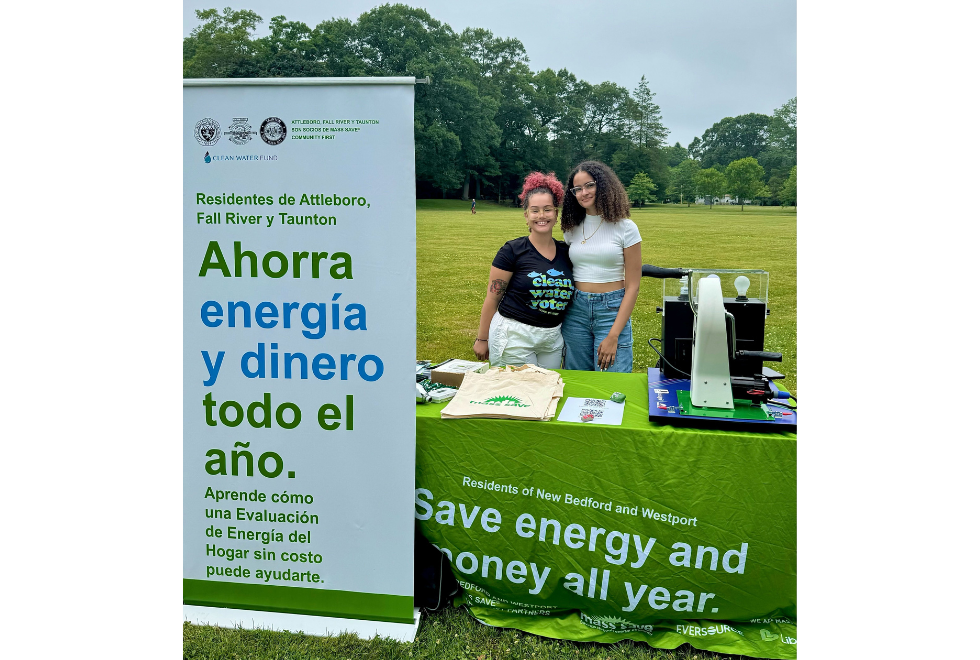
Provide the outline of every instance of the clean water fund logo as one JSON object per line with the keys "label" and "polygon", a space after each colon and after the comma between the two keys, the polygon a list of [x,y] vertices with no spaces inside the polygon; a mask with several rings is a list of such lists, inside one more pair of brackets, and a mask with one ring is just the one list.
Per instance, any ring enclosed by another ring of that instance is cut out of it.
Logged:
{"label": "clean water fund logo", "polygon": [[261,154],[225,154],[217,153],[212,155],[208,150],[204,155],[204,163],[210,163],[214,162],[221,163],[240,163],[275,162],[279,159],[277,155]]}

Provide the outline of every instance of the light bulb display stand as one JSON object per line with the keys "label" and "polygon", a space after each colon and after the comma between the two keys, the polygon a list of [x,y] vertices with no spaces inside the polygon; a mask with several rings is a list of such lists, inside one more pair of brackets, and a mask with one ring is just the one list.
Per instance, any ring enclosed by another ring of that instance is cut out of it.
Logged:
{"label": "light bulb display stand", "polygon": [[656,310],[663,315],[662,337],[648,342],[660,356],[657,367],[648,370],[649,418],[653,422],[684,426],[715,428],[737,427],[743,430],[796,432],[796,410],[784,403],[789,394],[779,389],[773,381],[783,376],[763,366],[765,361],[781,361],[782,354],[764,351],[765,325],[768,314],[768,272],[763,270],[735,269],[668,269],[643,265],[643,276],[664,279],[662,305]]}

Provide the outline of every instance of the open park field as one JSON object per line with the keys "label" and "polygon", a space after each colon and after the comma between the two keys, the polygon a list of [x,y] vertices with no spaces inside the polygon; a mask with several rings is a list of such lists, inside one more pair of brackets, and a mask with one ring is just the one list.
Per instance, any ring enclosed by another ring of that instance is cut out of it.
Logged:
{"label": "open park field", "polygon": [[183,623],[183,660],[510,660],[736,660],[742,657],[699,651],[685,645],[673,651],[654,649],[645,644],[627,641],[613,644],[580,643],[543,638],[510,629],[498,629],[480,624],[461,608],[449,607],[434,615],[423,615],[415,642],[402,644],[391,639],[378,638],[363,640],[352,634],[324,637],[261,630],[223,629]]}
{"label": "open park field", "polygon": [[[796,208],[746,206],[743,212],[739,206],[717,205],[710,207],[654,204],[630,212],[641,231],[644,263],[667,267],[752,268],[770,272],[769,303],[771,314],[767,321],[765,349],[783,353],[783,363],[769,363],[770,367],[787,375],[784,386],[796,394]],[[487,286],[490,264],[502,243],[527,233],[521,209],[479,202],[477,215],[471,215],[469,202],[454,200],[418,200],[417,205],[417,355],[419,359],[473,358],[472,347]],[[655,312],[662,296],[662,280],[642,278],[640,295],[632,317],[634,326],[634,372],[642,372],[656,364],[657,354],[646,344],[649,337],[660,337],[662,317]],[[560,227],[553,232],[560,241]]]}
{"label": "open park field", "polygon": [[[699,660],[735,658],[692,649],[685,645],[675,651],[659,650],[628,641],[614,645],[584,644],[540,638],[517,631],[490,628],[475,621],[461,608],[448,608],[434,615],[424,616],[415,643],[405,644],[379,638],[366,641],[351,635],[323,638],[268,631],[228,630],[184,624],[183,657],[188,660],[261,659],[414,660]],[[770,271],[770,315],[767,325],[766,350],[783,352],[784,362],[770,365],[786,375],[785,387],[796,394],[796,210],[772,207],[701,206],[653,205],[631,212],[643,238],[644,262],[667,267],[757,268]],[[420,200],[417,204],[417,357],[435,360],[473,357],[472,348],[492,258],[501,244],[526,232],[521,209],[480,202],[477,215],[471,215],[468,202],[456,200]],[[646,337],[660,337],[660,316],[654,313],[660,299],[661,281],[643,277],[640,297],[633,315],[635,343],[635,372],[654,365],[657,355],[646,346]]]}

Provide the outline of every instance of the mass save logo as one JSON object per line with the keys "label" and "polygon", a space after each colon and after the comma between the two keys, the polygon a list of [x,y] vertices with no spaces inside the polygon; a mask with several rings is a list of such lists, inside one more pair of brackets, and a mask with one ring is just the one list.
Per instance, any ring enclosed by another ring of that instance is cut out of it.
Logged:
{"label": "mass save logo", "polygon": [[481,401],[476,401],[472,400],[468,402],[472,404],[509,407],[530,407],[530,404],[524,404],[520,398],[513,396],[500,395],[498,396],[491,397]]}

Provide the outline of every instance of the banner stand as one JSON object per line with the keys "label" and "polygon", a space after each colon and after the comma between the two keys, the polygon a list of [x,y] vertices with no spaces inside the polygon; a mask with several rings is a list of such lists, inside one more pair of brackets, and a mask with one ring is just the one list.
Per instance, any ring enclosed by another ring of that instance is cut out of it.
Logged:
{"label": "banner stand", "polygon": [[184,79],[183,242],[183,600],[185,619],[223,626],[298,631],[321,635],[350,631],[362,636],[414,637],[419,619],[414,600],[415,401],[403,389],[415,375],[416,317],[414,296],[403,296],[404,283],[416,281],[414,77],[354,78]]}
{"label": "banner stand", "polygon": [[252,630],[269,630],[290,632],[322,637],[337,635],[344,632],[353,633],[363,639],[372,639],[375,635],[392,638],[400,642],[412,642],[417,634],[420,620],[420,608],[413,608],[414,623],[410,624],[365,620],[293,614],[276,612],[184,605],[183,610],[184,620],[196,625],[206,625],[227,628],[240,628]]}

